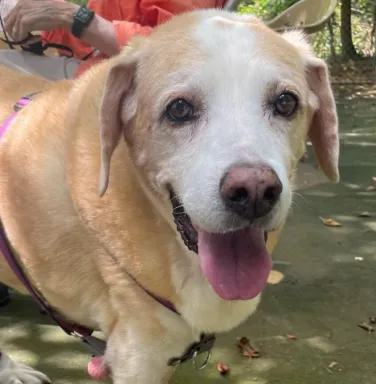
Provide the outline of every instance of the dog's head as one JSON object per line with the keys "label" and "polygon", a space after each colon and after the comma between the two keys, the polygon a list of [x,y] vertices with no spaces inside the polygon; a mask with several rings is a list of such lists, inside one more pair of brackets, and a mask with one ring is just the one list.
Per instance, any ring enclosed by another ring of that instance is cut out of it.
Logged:
{"label": "dog's head", "polygon": [[136,165],[142,169],[149,186],[166,202],[175,209],[175,217],[179,231],[187,246],[198,251],[203,272],[218,295],[225,299],[249,299],[256,296],[263,288],[271,268],[271,263],[265,247],[264,232],[274,230],[285,221],[292,200],[293,176],[298,162],[304,152],[307,133],[311,140],[320,166],[331,181],[339,181],[338,164],[339,148],[336,110],[325,63],[316,57],[300,32],[290,32],[279,36],[254,17],[219,11],[200,11],[176,17],[156,30],[150,37],[139,41],[112,61],[101,106],[101,128],[102,166],[100,182],[100,194],[104,193],[108,185],[111,155],[120,139],[125,137]]}

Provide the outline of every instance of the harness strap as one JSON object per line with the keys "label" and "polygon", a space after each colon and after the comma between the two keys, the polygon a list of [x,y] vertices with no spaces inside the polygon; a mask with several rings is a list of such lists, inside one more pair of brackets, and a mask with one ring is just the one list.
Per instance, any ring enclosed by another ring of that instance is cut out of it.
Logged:
{"label": "harness strap", "polygon": [[0,222],[0,249],[8,264],[18,278],[28,291],[33,298],[39,305],[41,309],[45,311],[66,334],[80,338],[81,340],[93,354],[99,356],[104,354],[106,343],[102,340],[92,336],[93,330],[75,323],[68,322],[58,317],[54,312],[45,302],[32,286],[25,274],[23,270],[18,263],[12,251],[1,221]]}

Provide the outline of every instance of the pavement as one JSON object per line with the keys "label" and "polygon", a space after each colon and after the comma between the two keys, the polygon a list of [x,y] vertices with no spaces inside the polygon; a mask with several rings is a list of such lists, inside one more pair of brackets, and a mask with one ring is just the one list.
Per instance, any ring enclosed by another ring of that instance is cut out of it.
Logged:
{"label": "pavement", "polygon": [[[172,379],[172,384],[207,384],[224,382],[242,384],[376,384],[376,332],[370,333],[357,325],[376,315],[376,191],[367,191],[367,187],[376,184],[371,178],[376,175],[376,100],[369,95],[354,94],[350,97],[338,97],[341,138],[341,157],[340,162],[341,184],[328,183],[315,166],[312,152],[307,163],[299,165],[299,185],[290,217],[274,255],[274,270],[271,283],[267,285],[259,309],[246,323],[229,333],[220,336],[213,352],[212,361],[206,369],[198,372],[188,363],[178,368]],[[93,384],[86,372],[89,354],[77,340],[67,336],[44,316],[40,315],[37,307],[30,299],[12,292],[12,304],[0,309],[0,339],[6,350],[14,359],[38,368],[50,376],[55,384]],[[260,358],[252,359],[241,356],[235,345],[236,338],[245,335],[260,352]],[[230,367],[230,373],[223,378],[215,367],[218,360]],[[329,227],[324,225],[320,218],[333,219],[341,223],[342,227]],[[360,212],[367,212],[371,217],[358,217]]]}

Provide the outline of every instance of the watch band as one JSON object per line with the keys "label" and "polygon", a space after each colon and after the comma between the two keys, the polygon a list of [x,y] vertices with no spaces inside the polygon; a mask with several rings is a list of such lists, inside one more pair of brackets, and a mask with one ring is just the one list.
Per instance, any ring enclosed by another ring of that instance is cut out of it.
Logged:
{"label": "watch band", "polygon": [[81,6],[75,14],[74,12],[73,19],[73,23],[71,31],[74,36],[78,38],[80,38],[82,34],[84,28],[88,26],[93,19],[95,14],[92,10],[88,9],[87,7]]}

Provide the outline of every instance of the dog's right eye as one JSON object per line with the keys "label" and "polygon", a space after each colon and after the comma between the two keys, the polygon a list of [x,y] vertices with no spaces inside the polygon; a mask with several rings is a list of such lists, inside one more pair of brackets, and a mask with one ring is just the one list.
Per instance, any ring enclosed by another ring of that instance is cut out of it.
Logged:
{"label": "dog's right eye", "polygon": [[176,99],[169,104],[166,109],[166,117],[171,121],[177,123],[182,123],[186,122],[190,120],[194,117],[194,109],[192,105],[183,99]]}
{"label": "dog's right eye", "polygon": [[298,106],[298,99],[294,94],[287,92],[280,94],[276,101],[274,103],[274,109],[275,113],[283,117],[290,117],[296,113]]}

